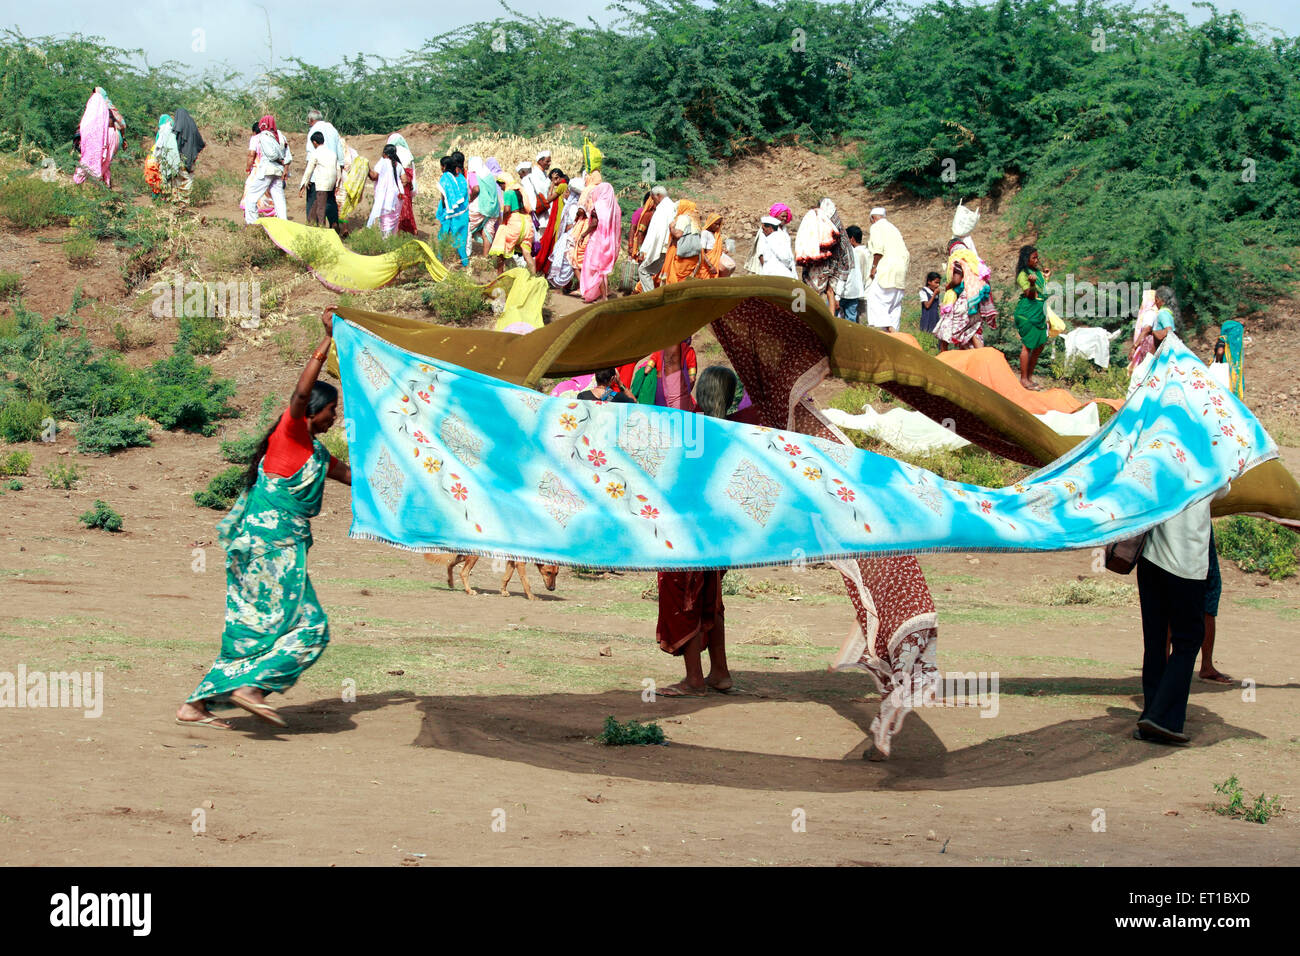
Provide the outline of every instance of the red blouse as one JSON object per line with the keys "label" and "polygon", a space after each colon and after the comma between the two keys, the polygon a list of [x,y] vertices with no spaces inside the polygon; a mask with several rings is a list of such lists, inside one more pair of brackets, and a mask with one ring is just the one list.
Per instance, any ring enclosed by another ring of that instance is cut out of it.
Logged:
{"label": "red blouse", "polygon": [[[314,443],[309,424],[305,416],[301,418],[292,418],[287,408],[270,436],[267,451],[262,463],[263,471],[283,477],[290,477],[300,470],[313,453]],[[331,455],[330,466],[335,465],[335,459]]]}

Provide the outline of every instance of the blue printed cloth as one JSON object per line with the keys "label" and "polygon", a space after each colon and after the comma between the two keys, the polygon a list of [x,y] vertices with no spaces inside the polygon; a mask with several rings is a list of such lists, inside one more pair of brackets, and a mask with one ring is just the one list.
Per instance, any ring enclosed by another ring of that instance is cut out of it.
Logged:
{"label": "blue printed cloth", "polygon": [[1099,432],[1025,480],[1000,490],[959,483],[882,455],[802,434],[724,421],[669,408],[560,399],[404,350],[338,317],[334,325],[343,387],[345,422],[354,477],[352,535],[415,550],[443,550],[609,569],[678,570],[772,565],[847,557],[946,551],[1058,551],[1105,545],[1161,523],[1278,452],[1276,446],[1247,407],[1212,379],[1204,365],[1171,333],[1155,357],[1142,386]]}

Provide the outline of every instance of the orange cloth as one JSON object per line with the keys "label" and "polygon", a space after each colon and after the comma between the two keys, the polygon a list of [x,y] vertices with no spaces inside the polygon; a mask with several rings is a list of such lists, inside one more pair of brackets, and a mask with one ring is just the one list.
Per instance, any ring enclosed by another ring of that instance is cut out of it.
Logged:
{"label": "orange cloth", "polygon": [[921,347],[917,339],[909,333],[899,332],[886,332],[886,334],[907,344],[921,351]]}
{"label": "orange cloth", "polygon": [[719,277],[721,270],[721,259],[724,249],[724,240],[721,232],[722,216],[714,214],[703,227],[703,231],[714,233],[714,243],[712,249],[702,252],[699,258],[699,270],[697,274],[698,278],[707,279]]}
{"label": "orange cloth", "polygon": [[[1065,389],[1054,389],[1039,391],[1025,389],[1001,352],[993,347],[964,350],[948,350],[936,356],[939,360],[999,393],[1032,414],[1040,414],[1052,410],[1070,414],[1089,403],[1079,401]],[[1124,403],[1120,400],[1095,399],[1117,409]]]}

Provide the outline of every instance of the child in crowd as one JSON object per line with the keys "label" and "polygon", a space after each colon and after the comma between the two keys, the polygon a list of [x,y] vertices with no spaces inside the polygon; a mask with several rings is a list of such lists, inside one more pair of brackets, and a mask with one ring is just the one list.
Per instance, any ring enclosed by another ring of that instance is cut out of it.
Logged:
{"label": "child in crowd", "polygon": [[307,157],[307,161],[299,191],[300,197],[306,190],[307,200],[307,221],[309,225],[337,227],[338,215],[335,193],[339,175],[338,154],[331,148],[326,147],[323,132],[317,131],[310,136],[312,147]]}
{"label": "child in crowd", "polygon": [[934,334],[939,318],[939,311],[941,276],[938,272],[932,271],[927,274],[924,287],[920,290],[919,297],[922,305],[920,324],[920,330],[930,334]]}
{"label": "child in crowd", "polygon": [[862,245],[862,229],[856,225],[849,225],[846,230],[854,255],[853,262],[838,294],[839,294],[839,315],[850,322],[858,322],[863,298],[866,294],[867,278],[870,271],[869,257],[866,249]]}

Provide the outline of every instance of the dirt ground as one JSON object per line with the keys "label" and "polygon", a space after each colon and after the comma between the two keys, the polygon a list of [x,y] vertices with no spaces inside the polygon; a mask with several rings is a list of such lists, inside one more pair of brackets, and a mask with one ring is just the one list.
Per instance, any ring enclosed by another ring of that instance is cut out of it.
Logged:
{"label": "dirt ground", "polygon": [[[67,708],[0,710],[0,861],[10,864],[598,864],[1267,865],[1300,863],[1300,817],[1291,809],[1260,825],[1217,815],[1214,785],[1235,774],[1251,799],[1262,791],[1295,808],[1300,735],[1300,578],[1274,583],[1225,563],[1216,665],[1255,690],[1193,682],[1186,750],[1131,740],[1140,699],[1141,633],[1134,594],[1121,590],[1112,605],[1050,606],[1043,595],[1054,583],[1097,576],[1094,554],[934,556],[923,561],[940,610],[940,670],[998,674],[998,708],[925,708],[910,715],[887,763],[863,761],[877,700],[868,677],[825,670],[853,619],[839,576],[826,568],[751,570],[729,574],[728,641],[739,692],[699,700],[643,699],[644,681],[675,682],[681,666],[654,646],[653,574],[560,575],[557,589],[526,601],[516,581],[502,598],[486,561],[474,573],[477,597],[450,590],[422,558],[348,537],[347,489],[331,484],[315,529],[310,573],[331,619],[331,647],[281,703],[292,727],[280,732],[234,711],[232,733],[173,724],[173,711],[212,663],[223,620],[224,571],[213,511],[196,508],[190,495],[224,467],[215,438],[155,431],[154,446],[106,458],[78,455],[70,430],[52,444],[32,444],[34,477],[50,462],[78,461],[86,475],[73,491],[50,490],[38,476],[0,499],[0,671],[103,671],[105,703],[98,719]],[[797,206],[817,190],[836,197],[848,223],[884,198],[912,247],[914,272],[941,255],[951,210],[867,192],[833,158],[790,149],[743,161],[692,183],[705,207],[750,222],[775,197]],[[287,289],[288,302],[258,335],[239,334],[211,364],[239,385],[238,406],[256,410],[265,394],[287,395],[314,340],[314,316],[334,297],[286,261],[262,273]],[[113,320],[148,309],[117,275],[118,251],[106,248],[92,269],[71,270],[52,231],[0,235],[0,268],[22,271],[28,304],[46,313],[67,309],[77,283],[94,300],[79,314],[93,340],[108,345]],[[1297,303],[1281,301],[1253,326],[1248,362],[1252,394],[1294,471],[1300,464]],[[668,746],[609,748],[594,740],[607,716],[661,723]],[[200,248],[221,218],[237,219],[237,188],[225,185],[194,215]],[[76,519],[99,497],[126,516],[122,534],[86,530]],[[244,155],[240,146],[209,148],[199,161],[242,176]],[[985,221],[995,270],[1017,246],[993,214]],[[160,325],[157,342],[126,357],[141,364],[168,352],[176,329]],[[417,156],[438,145],[439,129],[406,132]],[[365,308],[384,304],[385,290],[355,300]],[[362,137],[363,151],[376,155],[384,137]],[[561,315],[577,304],[552,295],[551,307]],[[210,279],[202,253],[190,272]],[[291,196],[291,218],[302,221],[302,202]],[[1133,584],[1100,571],[1109,585]]]}

